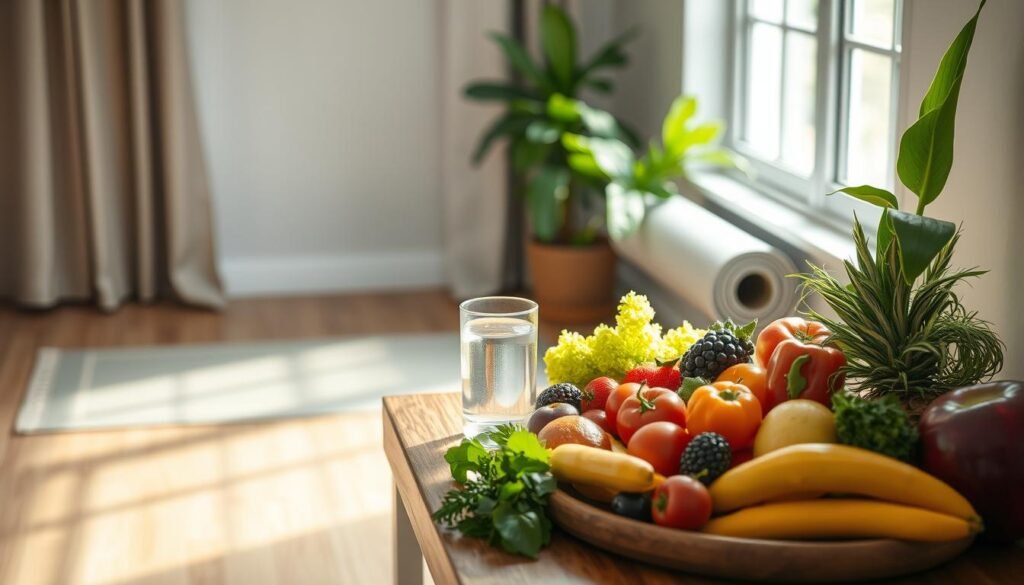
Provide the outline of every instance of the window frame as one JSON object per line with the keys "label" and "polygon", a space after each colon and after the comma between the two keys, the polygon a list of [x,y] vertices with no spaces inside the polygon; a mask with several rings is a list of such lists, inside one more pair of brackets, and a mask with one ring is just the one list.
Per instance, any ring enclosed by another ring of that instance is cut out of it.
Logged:
{"label": "window frame", "polygon": [[728,27],[731,71],[728,75],[727,106],[730,122],[725,139],[727,146],[747,158],[756,176],[752,179],[737,173],[740,180],[780,202],[805,214],[816,213],[829,223],[848,226],[848,222],[856,213],[869,231],[875,230],[880,212],[879,208],[850,197],[839,195],[831,197],[825,195],[847,185],[840,182],[840,166],[845,162],[847,125],[840,121],[847,119],[850,57],[853,48],[860,48],[888,56],[892,59],[889,124],[891,148],[887,162],[890,184],[895,185],[895,157],[897,149],[897,125],[901,112],[900,88],[903,26],[906,1],[894,0],[893,43],[889,50],[855,39],[849,30],[853,0],[820,0],[818,4],[818,24],[814,33],[786,22],[788,2],[784,2],[782,23],[769,23],[783,31],[781,62],[784,85],[786,53],[785,30],[795,30],[814,35],[818,48],[816,76],[814,171],[804,178],[778,161],[769,161],[743,140],[748,59],[748,43],[752,22],[767,22],[749,15],[750,0],[733,0]]}

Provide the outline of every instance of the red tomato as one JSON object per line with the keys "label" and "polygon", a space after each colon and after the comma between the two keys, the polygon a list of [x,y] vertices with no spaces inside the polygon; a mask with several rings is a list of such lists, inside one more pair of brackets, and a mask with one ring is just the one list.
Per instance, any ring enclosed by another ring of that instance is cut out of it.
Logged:
{"label": "red tomato", "polygon": [[594,422],[605,431],[611,434],[614,434],[614,426],[608,418],[607,414],[604,410],[596,409],[592,409],[583,413],[582,416],[589,419]]}
{"label": "red tomato", "polygon": [[682,455],[691,438],[687,430],[673,423],[665,421],[659,421],[645,425],[635,432],[628,443],[627,452],[648,462],[654,467],[656,472],[665,476],[670,476],[678,474]]}
{"label": "red tomato", "polygon": [[810,321],[797,317],[789,317],[775,320],[763,329],[757,337],[755,348],[755,360],[761,366],[767,368],[776,347],[783,341],[793,339],[821,345],[832,333],[820,322]]}
{"label": "red tomato", "polygon": [[652,518],[655,523],[662,526],[691,530],[699,529],[711,518],[712,502],[709,492],[701,482],[689,476],[675,475],[668,478],[655,489],[652,499]]}
{"label": "red tomato", "polygon": [[615,426],[615,422],[621,406],[626,399],[635,394],[642,385],[637,383],[626,383],[618,386],[608,397],[605,406],[605,410],[608,416],[608,420]]}
{"label": "red tomato", "polygon": [[686,427],[687,411],[685,403],[675,392],[662,388],[644,388],[623,402],[616,418],[616,427],[620,439],[628,445],[633,434],[642,427],[652,422],[663,421],[671,422],[682,427]]}
{"label": "red tomato", "polygon": [[609,377],[599,377],[589,382],[583,389],[583,398],[581,401],[581,411],[586,411],[596,409],[604,409],[607,401],[612,392],[620,385],[617,381]]}

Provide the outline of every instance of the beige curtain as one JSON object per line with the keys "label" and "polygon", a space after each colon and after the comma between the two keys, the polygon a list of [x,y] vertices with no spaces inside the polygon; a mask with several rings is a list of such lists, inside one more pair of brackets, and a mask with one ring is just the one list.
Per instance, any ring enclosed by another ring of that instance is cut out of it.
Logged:
{"label": "beige curtain", "polygon": [[480,166],[472,166],[471,157],[480,135],[503,110],[500,106],[470,102],[463,97],[462,89],[470,81],[482,78],[496,79],[505,76],[506,64],[496,45],[485,37],[487,31],[508,29],[508,5],[505,1],[441,0],[439,33],[442,69],[442,177],[446,273],[453,295],[460,298],[491,294],[501,289],[504,275],[507,176],[504,148],[494,148]]}
{"label": "beige curtain", "polygon": [[131,297],[142,301],[164,296],[207,307],[223,306],[224,296],[214,261],[211,206],[187,64],[182,0],[0,0],[0,169],[0,297],[33,306],[50,306],[64,299],[90,299],[108,311]]}

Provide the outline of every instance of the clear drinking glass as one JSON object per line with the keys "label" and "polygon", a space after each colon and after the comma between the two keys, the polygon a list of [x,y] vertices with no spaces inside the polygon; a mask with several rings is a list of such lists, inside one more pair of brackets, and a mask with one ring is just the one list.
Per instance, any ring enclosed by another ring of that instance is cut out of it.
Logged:
{"label": "clear drinking glass", "polygon": [[522,423],[532,410],[536,397],[538,304],[528,299],[495,296],[467,300],[460,305],[462,399],[465,437],[474,437],[504,423]]}

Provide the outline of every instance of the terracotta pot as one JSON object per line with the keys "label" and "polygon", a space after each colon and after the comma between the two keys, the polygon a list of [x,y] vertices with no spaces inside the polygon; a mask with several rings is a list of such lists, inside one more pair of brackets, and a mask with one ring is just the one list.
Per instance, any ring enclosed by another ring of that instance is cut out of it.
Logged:
{"label": "terracotta pot", "polygon": [[573,324],[598,322],[613,313],[616,258],[611,247],[605,240],[589,246],[569,246],[544,244],[531,240],[527,247],[535,300],[540,304],[540,316],[542,320],[558,323]]}

